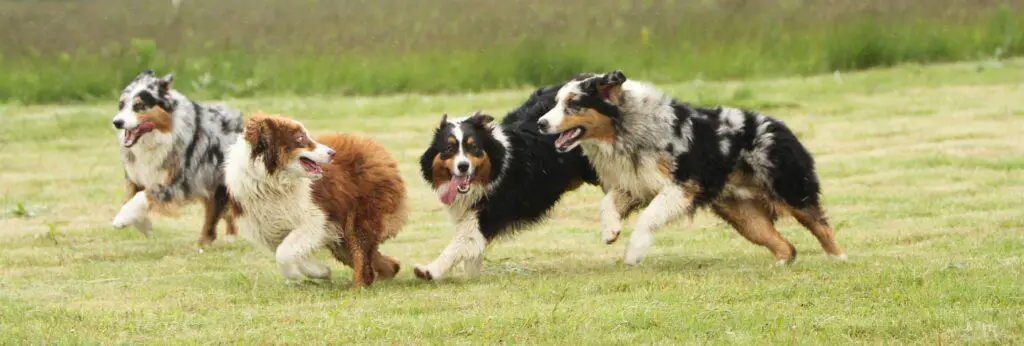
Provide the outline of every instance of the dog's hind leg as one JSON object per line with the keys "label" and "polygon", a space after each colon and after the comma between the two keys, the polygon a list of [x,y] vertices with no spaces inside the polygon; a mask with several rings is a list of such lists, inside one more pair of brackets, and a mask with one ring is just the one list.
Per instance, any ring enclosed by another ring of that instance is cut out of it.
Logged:
{"label": "dog's hind leg", "polygon": [[381,254],[378,249],[372,256],[372,265],[373,269],[376,274],[378,279],[383,280],[389,280],[394,278],[400,270],[400,265],[398,261],[391,257]]}
{"label": "dog's hind leg", "polygon": [[812,206],[799,209],[793,207],[790,211],[795,218],[816,237],[824,250],[833,258],[840,260],[846,260],[847,256],[835,241],[834,233],[828,222],[824,212],[820,206]]}
{"label": "dog's hind leg", "polygon": [[746,199],[730,199],[717,200],[712,207],[715,213],[730,224],[734,229],[749,241],[767,248],[772,252],[777,264],[786,264],[792,262],[796,256],[796,249],[775,229],[773,214],[769,206],[760,200]]}
{"label": "dog's hind leg", "polygon": [[456,233],[450,243],[434,261],[427,265],[418,265],[414,270],[416,276],[424,280],[441,280],[455,265],[465,261],[472,261],[474,265],[482,266],[482,260],[487,241],[480,231],[478,219],[474,216],[457,221],[456,226]]}
{"label": "dog's hind leg", "polygon": [[205,211],[204,222],[202,228],[201,235],[198,241],[198,246],[201,248],[211,244],[216,238],[216,227],[219,221],[223,216],[228,204],[228,199],[226,187],[222,186],[216,189],[214,196],[209,197],[204,201]]}
{"label": "dog's hind leg", "polygon": [[343,233],[344,235],[344,242],[348,250],[348,254],[351,259],[351,266],[353,270],[352,289],[358,289],[372,285],[375,280],[376,274],[372,264],[373,262],[373,255],[377,250],[377,240],[368,238],[376,233],[365,231],[366,225],[357,223],[356,217],[353,213],[349,213],[346,217]]}

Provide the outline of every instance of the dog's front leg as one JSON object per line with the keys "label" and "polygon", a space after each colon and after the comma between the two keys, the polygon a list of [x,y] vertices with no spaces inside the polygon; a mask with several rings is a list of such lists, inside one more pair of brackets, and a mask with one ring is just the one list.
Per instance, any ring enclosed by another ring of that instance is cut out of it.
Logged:
{"label": "dog's front leg", "polygon": [[602,230],[602,240],[607,244],[611,244],[617,241],[622,229],[621,220],[627,218],[631,212],[635,209],[636,202],[632,200],[628,194],[618,190],[612,189],[608,189],[605,196],[602,198],[600,208],[600,219]]}
{"label": "dog's front leg", "polygon": [[640,214],[626,250],[624,261],[626,265],[637,265],[646,255],[649,248],[654,244],[654,233],[657,229],[674,220],[691,208],[692,198],[683,187],[673,183],[663,188]]}
{"label": "dog's front leg", "polygon": [[427,265],[419,265],[415,267],[414,272],[417,277],[426,280],[441,280],[457,264],[465,261],[468,275],[478,275],[482,268],[483,253],[487,243],[486,239],[480,231],[478,219],[474,216],[464,218],[456,223],[455,235],[450,243],[434,261]]}
{"label": "dog's front leg", "polygon": [[330,268],[323,264],[308,258],[315,249],[324,246],[326,237],[325,221],[324,217],[313,217],[295,229],[286,236],[275,251],[275,257],[280,271],[285,278],[293,280],[300,280],[306,277],[317,279],[326,279],[330,277]]}
{"label": "dog's front leg", "polygon": [[145,235],[150,237],[151,233],[152,225],[148,216],[148,212],[150,207],[149,199],[146,194],[146,191],[139,191],[122,206],[112,223],[113,227],[119,229],[132,225]]}

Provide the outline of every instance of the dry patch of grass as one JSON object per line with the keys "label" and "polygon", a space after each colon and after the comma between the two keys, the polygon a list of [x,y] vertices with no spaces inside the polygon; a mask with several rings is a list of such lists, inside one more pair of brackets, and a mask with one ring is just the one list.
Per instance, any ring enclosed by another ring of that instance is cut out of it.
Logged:
{"label": "dry patch of grass", "polygon": [[0,195],[0,343],[50,342],[497,343],[626,343],[649,342],[777,343],[1022,343],[1024,300],[1020,290],[1024,266],[1024,147],[1019,137],[1024,124],[1024,61],[1009,61],[1004,69],[978,71],[973,63],[927,67],[910,66],[855,74],[737,83],[707,83],[663,86],[681,99],[715,101],[765,108],[789,124],[817,156],[829,208],[841,244],[852,257],[846,264],[827,260],[811,236],[788,219],[780,229],[801,253],[793,266],[772,269],[768,252],[749,243],[706,214],[663,230],[650,259],[637,269],[619,265],[623,244],[601,245],[596,214],[600,191],[591,187],[567,196],[548,222],[490,247],[483,277],[425,284],[412,277],[409,267],[432,260],[447,243],[451,234],[440,204],[418,176],[416,160],[441,112],[466,113],[479,109],[502,115],[527,96],[528,91],[442,96],[405,95],[377,98],[271,98],[228,100],[239,108],[291,114],[316,132],[343,131],[370,135],[394,151],[408,184],[413,207],[409,228],[383,248],[405,265],[398,278],[361,292],[348,291],[348,271],[337,264],[333,283],[286,285],[277,273],[271,256],[246,244],[221,242],[201,255],[192,248],[201,214],[197,208],[185,208],[182,217],[157,219],[154,240],[107,226],[119,206],[121,188],[116,139],[109,126],[113,105],[0,107]]}

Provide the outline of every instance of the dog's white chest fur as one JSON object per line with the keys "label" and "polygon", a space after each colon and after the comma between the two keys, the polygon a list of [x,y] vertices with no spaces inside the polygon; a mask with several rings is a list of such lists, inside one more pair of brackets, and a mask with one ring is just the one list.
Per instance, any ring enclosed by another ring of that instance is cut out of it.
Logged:
{"label": "dog's white chest fur", "polygon": [[615,152],[613,146],[602,143],[582,143],[583,151],[591,162],[597,172],[602,184],[606,187],[627,193],[634,198],[645,200],[650,200],[665,186],[672,183],[671,179],[664,174],[660,166],[658,154],[642,154],[637,157],[638,161],[634,163],[632,155]]}
{"label": "dog's white chest fur", "polygon": [[273,251],[292,230],[303,225],[316,224],[325,225],[327,216],[314,201],[311,194],[311,180],[302,178],[289,179],[278,174],[269,177],[262,163],[252,161],[248,153],[250,147],[240,140],[229,152],[225,169],[226,185],[232,198],[243,210],[237,221],[242,235],[252,241],[266,246]]}
{"label": "dog's white chest fur", "polygon": [[125,171],[128,180],[147,189],[152,189],[165,184],[169,180],[171,172],[164,165],[173,148],[173,136],[155,131],[145,135],[133,146],[127,149],[134,158],[131,162],[123,158]]}

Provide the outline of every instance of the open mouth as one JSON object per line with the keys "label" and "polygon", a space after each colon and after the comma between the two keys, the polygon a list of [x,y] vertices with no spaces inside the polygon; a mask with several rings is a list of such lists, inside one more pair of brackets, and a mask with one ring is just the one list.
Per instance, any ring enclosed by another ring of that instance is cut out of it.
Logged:
{"label": "open mouth", "polygon": [[319,164],[312,160],[304,157],[300,157],[299,162],[307,174],[313,177],[318,177],[322,176],[323,172],[323,168]]}
{"label": "open mouth", "polygon": [[125,148],[129,148],[136,144],[140,137],[154,129],[154,123],[145,122],[140,124],[136,127],[130,130],[126,129],[124,135],[122,139],[122,143]]}
{"label": "open mouth", "polygon": [[579,143],[586,131],[583,127],[575,127],[561,133],[556,140],[554,144],[557,151],[564,153],[574,149]]}
{"label": "open mouth", "polygon": [[467,193],[470,189],[472,179],[472,175],[455,176],[454,174],[445,189],[441,194],[440,198],[443,203],[450,206],[454,201],[457,195]]}

